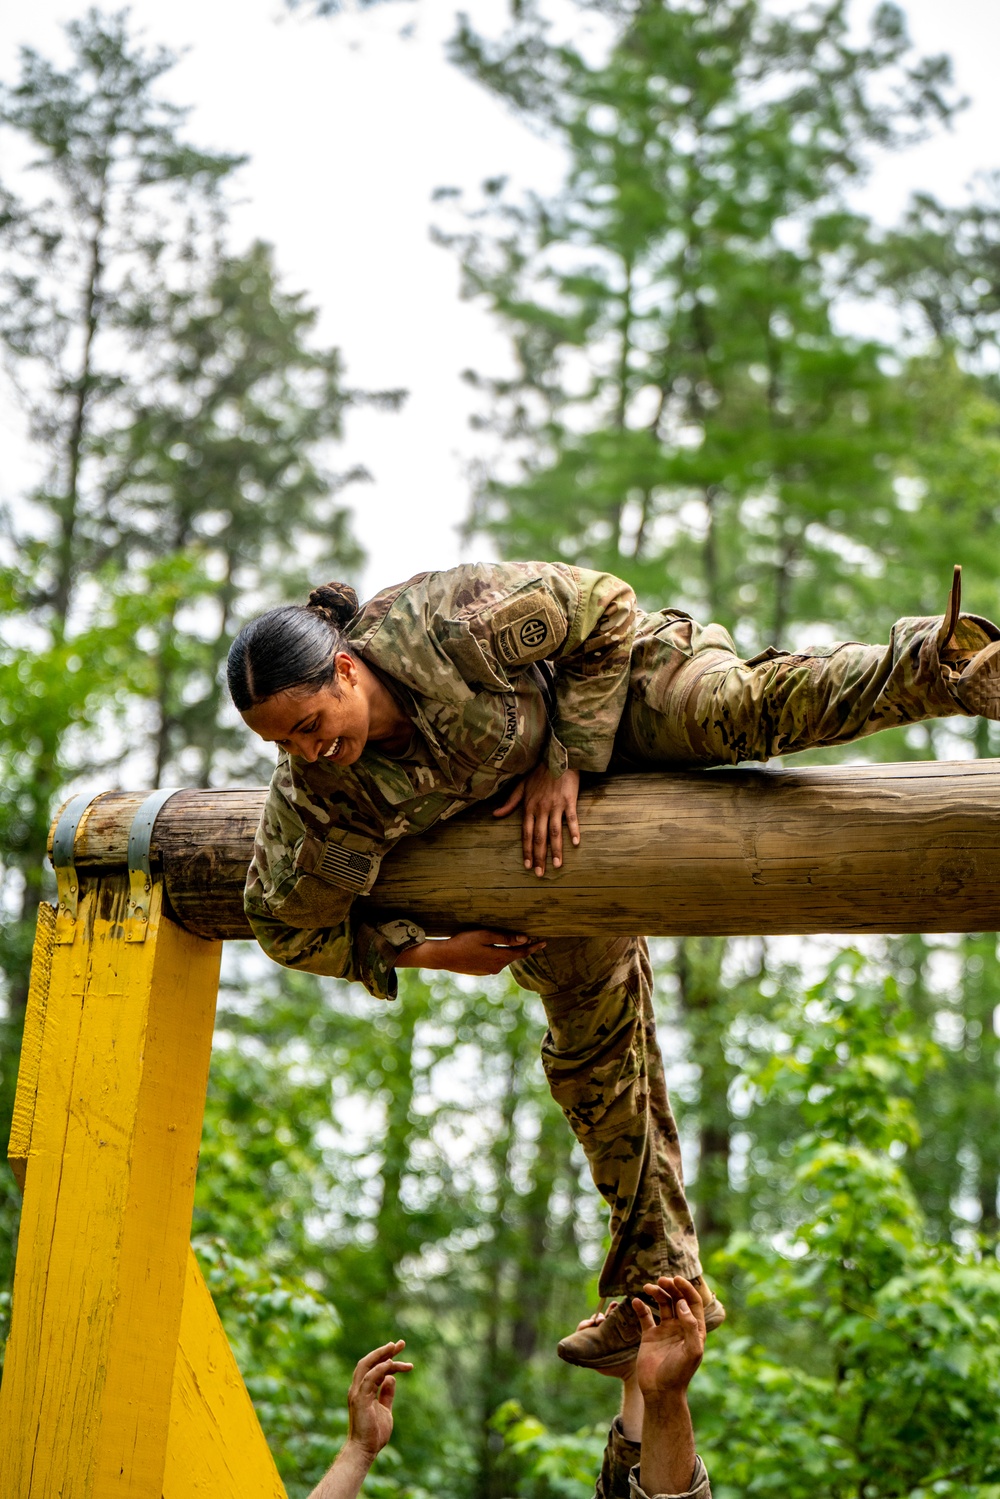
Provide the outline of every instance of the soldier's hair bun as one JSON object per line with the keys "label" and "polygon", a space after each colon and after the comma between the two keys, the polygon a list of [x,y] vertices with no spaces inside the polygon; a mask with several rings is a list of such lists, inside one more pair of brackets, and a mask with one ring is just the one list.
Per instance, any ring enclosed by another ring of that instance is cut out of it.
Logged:
{"label": "soldier's hair bun", "polygon": [[359,611],[356,591],[343,583],[329,583],[313,590],[306,605],[295,604],[279,606],[245,623],[230,648],[226,673],[235,707],[242,713],[280,692],[317,692],[328,686],[338,696],[337,657],[344,652],[352,655],[351,644],[340,632]]}
{"label": "soldier's hair bun", "polygon": [[331,582],[314,588],[308,598],[308,608],[320,614],[338,629],[343,629],[358,613],[359,603],[356,591],[347,584],[336,582]]}

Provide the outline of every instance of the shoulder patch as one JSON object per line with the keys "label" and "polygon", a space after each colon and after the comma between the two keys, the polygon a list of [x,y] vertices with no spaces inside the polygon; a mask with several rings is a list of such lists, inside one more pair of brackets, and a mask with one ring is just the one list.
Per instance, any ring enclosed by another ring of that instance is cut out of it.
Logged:
{"label": "shoulder patch", "polygon": [[538,589],[523,597],[517,598],[491,612],[495,647],[499,659],[504,665],[517,666],[530,664],[545,657],[558,647],[565,632],[558,627],[565,622],[558,619],[554,604],[545,589]]}
{"label": "shoulder patch", "polygon": [[381,850],[378,841],[336,827],[324,841],[306,837],[295,861],[297,870],[357,895],[369,893],[378,875],[381,863]]}

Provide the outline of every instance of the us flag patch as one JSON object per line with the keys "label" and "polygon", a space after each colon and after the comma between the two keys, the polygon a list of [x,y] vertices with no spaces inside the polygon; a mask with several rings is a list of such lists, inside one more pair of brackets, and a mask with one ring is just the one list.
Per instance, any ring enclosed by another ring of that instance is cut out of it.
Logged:
{"label": "us flag patch", "polygon": [[367,893],[377,876],[379,862],[372,856],[330,843],[324,849],[316,873],[333,884],[361,893]]}

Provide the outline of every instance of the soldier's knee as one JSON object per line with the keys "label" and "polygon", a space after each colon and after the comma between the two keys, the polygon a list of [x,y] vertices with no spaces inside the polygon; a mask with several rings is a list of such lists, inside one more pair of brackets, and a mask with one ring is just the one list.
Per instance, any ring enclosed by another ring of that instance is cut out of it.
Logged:
{"label": "soldier's knee", "polygon": [[523,986],[532,988],[546,1000],[568,1000],[572,996],[592,998],[640,982],[641,956],[644,949],[644,938],[631,936],[548,938],[545,949],[514,966],[523,973]]}

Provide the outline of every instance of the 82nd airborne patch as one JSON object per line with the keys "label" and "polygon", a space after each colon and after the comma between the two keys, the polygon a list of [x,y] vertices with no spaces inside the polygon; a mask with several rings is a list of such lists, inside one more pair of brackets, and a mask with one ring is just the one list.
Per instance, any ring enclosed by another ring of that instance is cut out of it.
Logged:
{"label": "82nd airborne patch", "polygon": [[494,640],[498,656],[505,665],[515,666],[526,665],[543,658],[557,648],[565,631],[565,622],[559,621],[564,627],[559,632],[553,604],[544,591],[538,590],[525,598],[513,601],[494,616]]}

